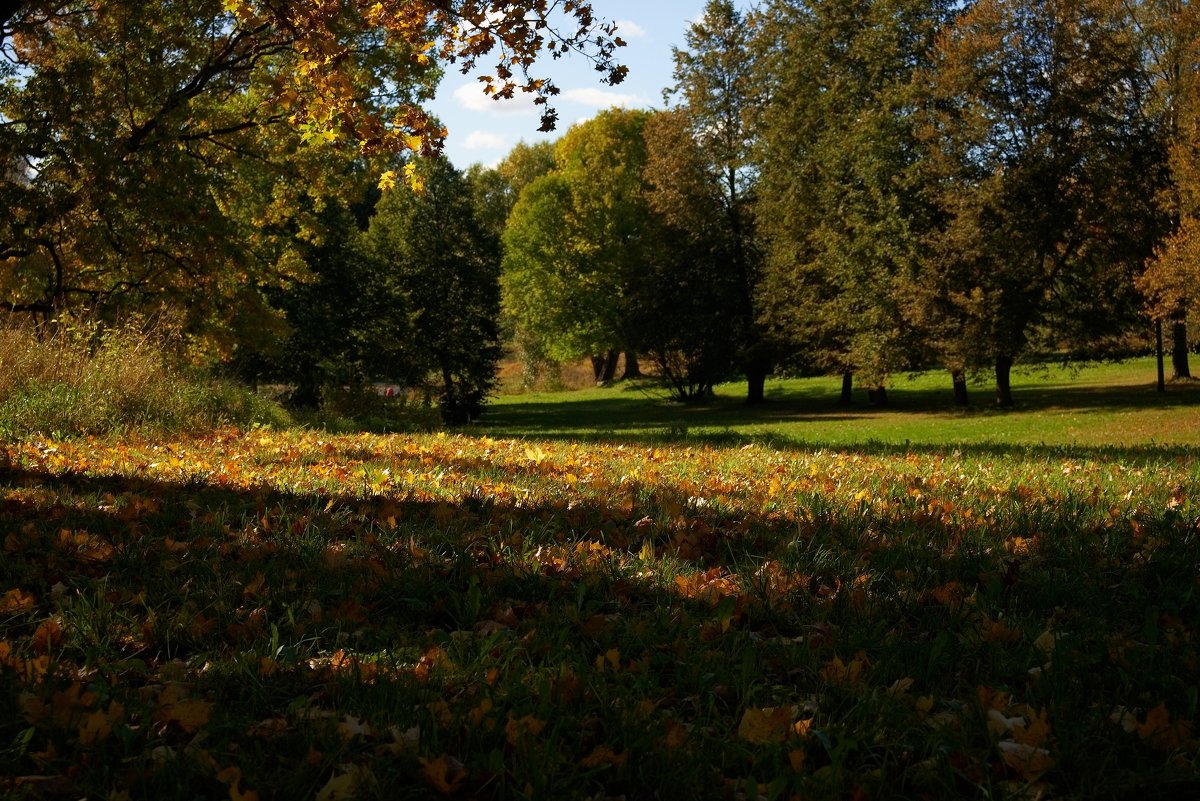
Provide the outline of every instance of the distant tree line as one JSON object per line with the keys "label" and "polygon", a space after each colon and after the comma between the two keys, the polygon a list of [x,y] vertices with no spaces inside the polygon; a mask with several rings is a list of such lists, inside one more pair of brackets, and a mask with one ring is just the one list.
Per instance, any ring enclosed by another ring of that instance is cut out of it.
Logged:
{"label": "distant tree line", "polygon": [[770,370],[841,375],[846,403],[856,382],[882,404],[889,380],[898,373],[938,366],[948,371],[955,401],[967,404],[968,376],[992,373],[998,403],[1012,404],[1010,370],[1021,357],[1093,358],[1143,352],[1152,340],[1150,321],[1167,330],[1175,377],[1189,377],[1187,322],[1200,293],[1196,222],[1200,145],[1196,11],[1184,2],[981,0],[772,0],[744,15],[728,0],[712,0],[675,55],[675,78],[666,112],[608,111],[559,140],[544,176],[523,186],[507,221],[503,275],[506,307],[528,351],[561,359],[629,350],[647,355],[681,399],[704,397],[716,382],[745,375],[750,401],[762,399],[762,377]]}

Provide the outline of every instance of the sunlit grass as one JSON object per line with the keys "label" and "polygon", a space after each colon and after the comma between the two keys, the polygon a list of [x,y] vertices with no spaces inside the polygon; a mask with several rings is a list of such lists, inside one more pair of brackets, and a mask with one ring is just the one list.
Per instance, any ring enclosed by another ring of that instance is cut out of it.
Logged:
{"label": "sunlit grass", "polygon": [[840,384],[834,377],[768,381],[767,404],[750,408],[742,402],[744,387],[734,384],[721,385],[713,402],[692,407],[671,403],[652,387],[623,385],[575,392],[516,395],[497,398],[483,422],[484,430],[510,436],[662,441],[729,442],[755,439],[783,447],[859,446],[869,444],[941,449],[961,445],[1123,447],[1200,445],[1200,427],[1194,423],[1200,411],[1200,383],[1172,383],[1165,394],[1156,393],[1154,360],[1145,359],[1116,364],[1091,365],[1079,370],[1053,366],[1035,366],[1016,371],[1014,382],[1016,409],[995,409],[985,376],[972,385],[972,406],[963,410],[953,406],[948,377],[937,372],[897,378],[889,390],[890,406],[873,408],[860,393],[851,407],[837,406]]}

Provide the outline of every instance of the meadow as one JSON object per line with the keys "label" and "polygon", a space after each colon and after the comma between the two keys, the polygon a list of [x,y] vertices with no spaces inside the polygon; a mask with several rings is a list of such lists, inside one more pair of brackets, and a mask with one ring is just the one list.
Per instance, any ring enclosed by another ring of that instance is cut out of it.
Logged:
{"label": "meadow", "polygon": [[204,434],[10,438],[0,454],[0,794],[15,798],[305,798],[854,799],[1195,797],[1200,790],[1200,651],[1200,390],[1184,383],[1154,394],[1152,363],[1140,362],[1069,373],[1047,368],[1018,377],[1016,410],[992,410],[980,389],[970,410],[953,410],[941,375],[897,382],[889,410],[835,407],[836,385],[816,379],[774,382],[764,408],[745,408],[731,385],[707,406],[675,407],[646,388],[500,397],[483,424],[464,433],[332,434],[295,428],[225,428]]}

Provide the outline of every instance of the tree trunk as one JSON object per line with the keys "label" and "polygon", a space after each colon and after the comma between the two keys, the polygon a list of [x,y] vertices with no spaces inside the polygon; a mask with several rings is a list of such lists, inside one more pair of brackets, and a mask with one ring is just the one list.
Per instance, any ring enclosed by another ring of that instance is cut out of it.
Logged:
{"label": "tree trunk", "polygon": [[968,389],[965,370],[952,370],[952,375],[953,389],[955,405],[961,407],[965,407],[969,405]]}
{"label": "tree trunk", "polygon": [[609,384],[614,379],[620,355],[619,351],[613,349],[608,352],[602,363],[602,372],[597,384]]}
{"label": "tree trunk", "polygon": [[841,392],[839,401],[839,405],[848,406],[852,404],[853,400],[853,373],[847,371],[843,373],[842,380]]}
{"label": "tree trunk", "polygon": [[320,407],[321,400],[319,371],[311,366],[305,366],[300,371],[297,385],[289,397],[289,404],[296,408],[314,410]]}
{"label": "tree trunk", "polygon": [[1190,372],[1188,354],[1188,342],[1186,320],[1178,319],[1172,322],[1172,351],[1173,379],[1188,379],[1192,377]]}
{"label": "tree trunk", "polygon": [[604,369],[606,364],[606,360],[604,356],[594,355],[590,357],[591,365],[593,370],[594,382],[599,386],[603,381]]}
{"label": "tree trunk", "polygon": [[880,386],[868,390],[868,397],[871,404],[877,407],[886,407],[888,404],[888,397],[886,387]]}
{"label": "tree trunk", "polygon": [[752,404],[759,404],[765,402],[765,380],[767,375],[767,371],[760,367],[756,366],[751,368],[747,371],[747,403]]}
{"label": "tree trunk", "polygon": [[625,367],[623,372],[622,379],[641,378],[642,374],[638,360],[637,354],[630,349],[625,352]]}
{"label": "tree trunk", "polygon": [[1162,324],[1161,319],[1155,321],[1156,345],[1157,379],[1157,392],[1162,393],[1166,392],[1165,381],[1164,350],[1164,342]]}
{"label": "tree trunk", "polygon": [[1009,407],[1014,405],[1011,384],[1011,370],[1013,363],[1013,358],[1008,355],[998,355],[996,359],[995,369],[996,383],[996,401],[999,406]]}

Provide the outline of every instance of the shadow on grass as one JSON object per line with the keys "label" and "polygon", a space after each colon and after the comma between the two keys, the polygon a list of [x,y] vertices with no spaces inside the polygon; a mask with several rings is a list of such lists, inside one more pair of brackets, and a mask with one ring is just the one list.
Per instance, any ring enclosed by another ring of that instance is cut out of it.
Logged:
{"label": "shadow on grass", "polygon": [[[318,722],[360,718],[380,731],[421,729],[421,758],[455,753],[472,767],[470,797],[499,797],[504,783],[559,776],[539,796],[724,797],[722,777],[752,775],[769,765],[735,735],[746,708],[792,706],[818,689],[822,667],[839,655],[869,651],[872,679],[881,689],[903,679],[943,696],[972,698],[977,688],[1022,680],[1033,638],[1051,614],[1089,614],[1087,631],[1143,632],[1148,619],[1141,602],[1150,597],[1183,620],[1195,619],[1192,562],[1178,557],[1131,571],[1113,566],[1100,533],[1073,547],[1069,534],[1106,523],[1075,504],[1046,502],[1040,524],[1045,542],[1016,569],[1004,548],[960,547],[965,532],[914,502],[866,522],[855,508],[810,503],[813,519],[802,521],[762,511],[694,509],[673,486],[655,486],[629,504],[606,487],[593,498],[432,501],[309,492],[11,468],[0,471],[2,490],[0,585],[31,591],[40,606],[30,618],[0,620],[0,641],[32,638],[34,619],[61,613],[70,636],[55,656],[83,670],[103,692],[146,720],[157,714],[152,701],[164,681],[188,681],[199,696],[218,703],[205,748],[238,756],[251,783],[285,797],[311,796],[347,758],[364,759],[333,725],[322,735]],[[646,572],[619,569],[591,544],[599,541],[631,558],[647,543],[657,549],[688,545],[693,566],[749,574],[775,559],[801,578],[777,599],[767,593],[722,607],[665,588]],[[143,759],[138,796],[222,798],[232,794],[210,774],[181,777],[149,757],[165,745],[183,749],[193,736],[164,724],[85,746],[90,765]],[[968,587],[1028,631],[1019,647],[1003,648],[970,636],[941,637],[943,628],[960,623],[930,591],[953,584]],[[1079,679],[1056,698],[1055,721],[1080,719],[1102,699],[1134,694],[1107,668],[1107,646],[1100,640]],[[340,648],[386,661],[386,680],[329,679],[330,653]],[[503,724],[532,716],[560,727],[552,749],[521,753]],[[384,790],[420,783],[414,754],[402,760],[385,747],[371,763]],[[1177,654],[1169,650],[1137,672],[1147,698],[1167,697]],[[0,698],[0,742],[13,741],[24,727],[12,670],[0,676],[12,685]],[[628,747],[624,771],[579,771],[580,762],[608,741]],[[847,741],[878,730],[879,722],[865,703],[830,736]],[[872,531],[889,531],[889,543],[873,540],[870,569],[879,578],[860,602],[850,589],[866,569],[861,550]],[[101,795],[111,777],[87,766],[75,774],[74,796]],[[996,540],[1029,530],[1022,516],[998,517],[989,533]],[[1107,571],[1093,581],[1062,583],[1082,557]],[[670,720],[695,728],[686,745],[662,746]],[[20,776],[38,766],[15,752],[0,769]],[[1143,525],[1164,535],[1185,525],[1165,514]],[[57,741],[64,764],[78,757],[68,726]],[[847,765],[852,775],[877,764],[866,749]],[[261,722],[282,720],[297,730],[264,735]],[[495,698],[495,732],[474,725],[486,716]],[[912,586],[895,586],[900,567],[913,572]],[[1180,669],[1178,686],[1192,686],[1195,670]],[[912,763],[934,755],[921,743]]]}
{"label": "shadow on grass", "polygon": [[871,407],[860,397],[850,406],[837,405],[835,396],[777,386],[764,404],[752,405],[724,395],[702,404],[684,405],[633,387],[614,388],[611,397],[552,400],[512,401],[490,407],[479,428],[490,436],[589,442],[731,446],[759,443],[787,449],[831,448],[873,455],[924,453],[988,456],[1069,456],[1075,458],[1129,459],[1140,462],[1198,455],[1197,447],[1180,445],[1109,446],[984,443],[861,442],[831,444],[779,431],[757,432],[738,429],[791,424],[849,423],[894,418],[899,429],[907,418],[996,421],[998,434],[1005,422],[1052,412],[1077,414],[1154,411],[1200,408],[1200,383],[1173,384],[1166,393],[1157,393],[1153,384],[1132,386],[1040,385],[1018,390],[1016,406],[1005,409],[985,402],[983,393],[975,393],[971,407],[957,408],[951,405],[948,391],[898,387],[890,390],[888,407]]}

